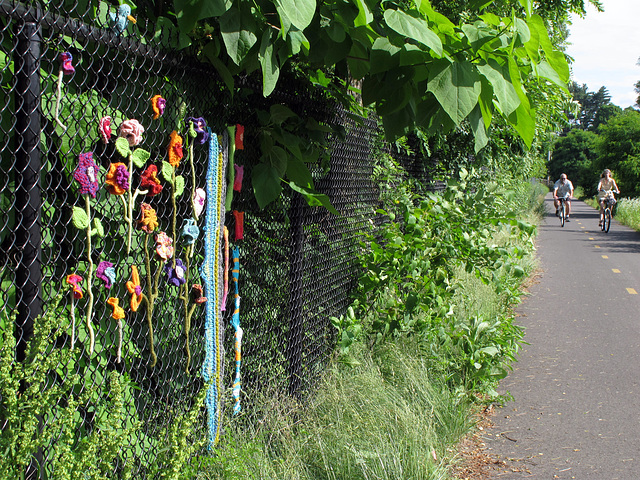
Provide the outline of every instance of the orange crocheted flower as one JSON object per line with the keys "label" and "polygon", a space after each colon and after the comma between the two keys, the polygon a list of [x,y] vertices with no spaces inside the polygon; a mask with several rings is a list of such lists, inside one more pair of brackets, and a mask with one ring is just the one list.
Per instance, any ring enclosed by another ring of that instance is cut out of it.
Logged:
{"label": "orange crocheted flower", "polygon": [[152,109],[154,113],[153,118],[155,120],[165,113],[164,112],[166,105],[166,100],[160,95],[156,95],[151,98]]}
{"label": "orange crocheted flower", "polygon": [[159,225],[157,217],[156,212],[150,205],[146,203],[141,203],[141,217],[138,221],[138,227],[143,231],[147,233],[152,233]]}
{"label": "orange crocheted flower", "polygon": [[131,269],[131,280],[126,282],[126,287],[131,295],[131,299],[130,304],[132,311],[136,312],[139,306],[142,301],[142,288],[140,282],[138,270],[136,266],[132,264]]}
{"label": "orange crocheted flower", "polygon": [[107,305],[108,303],[113,309],[112,318],[117,319],[115,320],[123,319],[125,318],[125,314],[124,309],[119,306],[119,299],[114,297],[110,297],[107,301]]}
{"label": "orange crocheted flower", "polygon": [[116,195],[121,195],[127,191],[129,187],[129,177],[130,175],[125,164],[120,162],[111,164],[105,180],[109,193]]}
{"label": "orange crocheted flower", "polygon": [[168,151],[169,163],[175,168],[179,167],[180,162],[183,157],[183,140],[181,136],[174,130],[170,135],[170,142],[168,147]]}

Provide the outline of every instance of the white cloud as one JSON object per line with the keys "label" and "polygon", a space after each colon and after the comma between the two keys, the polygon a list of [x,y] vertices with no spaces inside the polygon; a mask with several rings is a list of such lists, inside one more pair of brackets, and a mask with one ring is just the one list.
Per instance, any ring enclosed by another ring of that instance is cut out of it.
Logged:
{"label": "white cloud", "polygon": [[605,86],[611,95],[613,103],[625,108],[634,104],[637,97],[633,86],[640,78],[640,68],[637,64],[640,53],[640,29],[638,25],[640,17],[640,0],[602,0],[605,12],[599,13],[589,4],[585,19],[573,16],[568,41],[572,44],[566,51],[575,60],[571,67],[573,80],[580,84],[587,84],[589,91],[597,91],[601,86]]}

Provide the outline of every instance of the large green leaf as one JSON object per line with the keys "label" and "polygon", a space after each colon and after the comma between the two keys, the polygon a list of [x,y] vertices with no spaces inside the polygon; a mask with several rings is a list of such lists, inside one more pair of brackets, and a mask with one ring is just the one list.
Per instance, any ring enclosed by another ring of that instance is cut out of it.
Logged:
{"label": "large green leaf", "polygon": [[398,54],[400,53],[402,49],[394,45],[385,37],[380,37],[374,43],[371,52],[370,73],[373,74],[383,72],[398,67],[400,58]]}
{"label": "large green leaf", "polygon": [[370,24],[374,18],[369,8],[364,0],[354,0],[358,8],[358,15],[354,22],[354,26],[358,27]]}
{"label": "large green leaf", "polygon": [[535,133],[535,113],[533,110],[529,109],[522,105],[520,105],[508,118],[509,121],[528,147],[530,149]]}
{"label": "large green leaf", "polygon": [[207,18],[220,16],[226,12],[232,5],[232,0],[174,0],[174,7],[179,27],[181,31],[187,33],[192,31],[198,20]]}
{"label": "large green leaf", "polygon": [[237,9],[230,9],[225,14],[220,17],[220,27],[222,36],[229,56],[236,65],[239,65],[253,46],[257,42],[257,38],[252,28],[253,24],[251,17],[244,15]]}
{"label": "large green leaf", "polygon": [[264,163],[260,163],[252,170],[252,185],[255,197],[258,204],[259,208],[263,209],[270,203],[274,201],[279,197],[282,190],[281,183],[281,179],[277,169],[270,165]]}
{"label": "large green leaf", "polygon": [[316,9],[316,0],[277,0],[276,3],[280,12],[284,12],[293,25],[301,31],[308,27],[313,19]]}
{"label": "large green leaf", "polygon": [[328,196],[324,194],[319,193],[312,189],[299,186],[294,183],[296,182],[290,182],[290,187],[295,191],[303,195],[307,202],[311,206],[322,206],[332,213],[337,215],[341,215],[331,204]]}
{"label": "large green leaf", "polygon": [[347,60],[349,67],[349,72],[354,79],[362,79],[369,71],[370,63],[368,57],[368,52],[366,48],[358,42],[354,42]]}
{"label": "large green leaf", "polygon": [[473,131],[474,135],[474,147],[475,153],[477,153],[488,144],[489,138],[488,138],[481,110],[480,105],[477,105],[473,110],[469,116],[469,122]]}
{"label": "large green leaf", "polygon": [[215,42],[212,41],[206,44],[203,48],[202,52],[207,58],[218,72],[230,92],[234,93],[234,80],[233,76],[230,72],[226,65],[218,58],[219,52]]}
{"label": "large green leaf", "polygon": [[384,17],[385,21],[390,28],[398,33],[432,49],[440,57],[443,52],[443,47],[440,39],[429,27],[426,21],[422,19],[413,17],[402,11],[389,9],[384,12]]}
{"label": "large green leaf", "polygon": [[489,59],[487,63],[483,63],[476,65],[479,71],[491,84],[499,106],[504,115],[509,116],[519,106],[521,102],[515,89],[509,80],[508,72],[506,68],[499,65],[495,59]]}
{"label": "large green leaf", "polygon": [[540,45],[544,52],[549,65],[557,72],[562,82],[567,82],[570,77],[570,70],[565,55],[554,47],[551,42],[543,19],[537,14],[531,16],[527,21],[530,30],[536,30]]}
{"label": "large green leaf", "polygon": [[458,125],[471,112],[476,105],[481,91],[481,85],[479,75],[474,66],[469,62],[457,62],[453,63],[444,60],[435,62],[431,71],[428,86],[428,91],[432,92],[442,107],[454,122]]}
{"label": "large green leaf", "polygon": [[263,79],[263,95],[266,97],[272,93],[276,86],[279,77],[280,69],[277,57],[274,51],[275,45],[271,38],[270,30],[265,30],[262,40],[259,56]]}
{"label": "large green leaf", "polygon": [[299,159],[294,157],[290,157],[288,161],[286,175],[288,179],[298,185],[309,188],[314,188],[313,179],[311,173],[305,164]]}

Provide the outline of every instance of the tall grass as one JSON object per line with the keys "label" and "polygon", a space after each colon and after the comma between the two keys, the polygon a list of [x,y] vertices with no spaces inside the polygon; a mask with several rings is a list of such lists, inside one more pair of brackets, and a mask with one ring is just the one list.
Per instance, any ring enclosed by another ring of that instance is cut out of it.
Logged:
{"label": "tall grass", "polygon": [[616,206],[615,218],[623,224],[640,231],[640,198],[621,198],[618,202]]}

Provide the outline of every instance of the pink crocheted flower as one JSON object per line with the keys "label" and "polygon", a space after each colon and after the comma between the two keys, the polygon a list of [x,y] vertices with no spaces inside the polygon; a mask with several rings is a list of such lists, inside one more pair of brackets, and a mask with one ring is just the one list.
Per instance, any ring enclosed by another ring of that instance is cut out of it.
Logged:
{"label": "pink crocheted flower", "polygon": [[196,188],[193,195],[193,201],[194,203],[196,216],[199,217],[203,211],[206,199],[206,193],[204,189],[200,188]]}
{"label": "pink crocheted flower", "polygon": [[108,143],[110,139],[112,134],[111,123],[112,120],[110,116],[106,116],[101,118],[99,124],[98,131],[103,142],[106,144]]}
{"label": "pink crocheted flower", "polygon": [[83,293],[80,285],[83,279],[80,275],[75,274],[71,274],[66,277],[66,283],[72,286],[73,296],[75,299],[79,299],[83,298]]}
{"label": "pink crocheted flower", "polygon": [[77,168],[73,174],[74,179],[79,182],[81,186],[79,190],[80,195],[89,194],[95,199],[96,194],[99,187],[97,175],[99,171],[99,166],[93,161],[92,152],[79,154],[79,163]]}
{"label": "pink crocheted flower", "polygon": [[167,261],[172,258],[174,253],[174,249],[172,245],[172,239],[164,232],[160,232],[156,234],[156,252],[162,260]]}
{"label": "pink crocheted flower", "polygon": [[62,52],[59,57],[60,64],[64,75],[69,75],[74,73],[75,69],[72,63],[72,56],[70,52]]}
{"label": "pink crocheted flower", "polygon": [[121,137],[126,138],[131,148],[132,147],[140,144],[142,140],[142,135],[144,131],[144,127],[135,119],[131,119],[123,122],[120,126],[118,130],[118,136]]}
{"label": "pink crocheted flower", "polygon": [[244,173],[244,166],[236,164],[234,166],[235,172],[234,185],[233,187],[234,191],[240,192],[242,188],[243,177]]}

